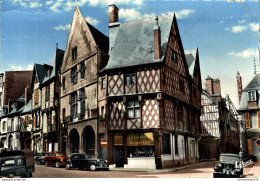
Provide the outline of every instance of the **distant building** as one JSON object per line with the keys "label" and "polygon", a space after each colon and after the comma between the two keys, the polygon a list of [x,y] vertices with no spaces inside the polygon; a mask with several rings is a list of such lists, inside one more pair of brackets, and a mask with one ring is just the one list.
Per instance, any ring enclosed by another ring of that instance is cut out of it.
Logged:
{"label": "distant building", "polygon": [[198,50],[196,49],[184,52],[178,28],[176,19],[174,15],[162,16],[123,23],[118,23],[118,8],[114,5],[110,5],[109,8],[110,45],[109,52],[110,57],[108,63],[100,74],[99,81],[99,112],[101,119],[99,122],[99,133],[103,133],[108,143],[108,147],[102,149],[108,151],[108,162],[116,167],[153,169],[158,168],[164,168],[195,163],[199,157],[198,146],[198,141],[200,134],[200,110],[201,80]]}
{"label": "distant building", "polygon": [[201,139],[199,143],[200,157],[202,159],[207,159],[218,158],[220,153],[234,153],[238,154],[240,150],[240,126],[236,109],[233,105],[232,101],[228,97],[224,98],[221,97],[221,93],[220,80],[208,77],[206,80],[206,91],[202,90],[201,101]]}

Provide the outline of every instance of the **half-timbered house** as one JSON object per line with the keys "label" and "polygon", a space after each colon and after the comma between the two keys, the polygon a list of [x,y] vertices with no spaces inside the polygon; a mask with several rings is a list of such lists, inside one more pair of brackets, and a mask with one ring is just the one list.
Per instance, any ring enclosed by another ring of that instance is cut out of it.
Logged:
{"label": "half-timbered house", "polygon": [[218,158],[220,153],[234,153],[238,154],[240,150],[240,126],[236,110],[228,96],[225,98],[221,98],[220,81],[217,79],[213,79],[209,77],[206,80],[206,91],[202,90],[201,101],[201,115],[200,119],[201,129],[201,138],[199,142],[200,158],[203,159],[207,159]]}
{"label": "half-timbered house", "polygon": [[99,112],[101,119],[99,121],[99,133],[104,135],[108,142],[108,147],[103,149],[107,151],[109,163],[117,167],[134,168],[144,168],[148,169],[163,168],[193,163],[197,161],[198,157],[198,140],[200,133],[199,121],[200,113],[200,101],[201,91],[200,68],[198,54],[198,50],[191,50],[187,52],[187,59],[183,48],[175,15],[170,15],[162,16],[123,23],[118,23],[118,8],[114,5],[110,5],[109,8],[110,45],[109,52],[110,57],[108,63],[100,74],[99,81]]}
{"label": "half-timbered house", "polygon": [[98,108],[97,100],[98,94],[97,89],[98,71],[106,65],[108,57],[107,55],[108,49],[108,37],[103,34],[86,21],[77,6],[74,13],[63,62],[61,69],[61,105],[60,109],[61,113],[62,128],[61,132],[62,144],[62,151],[68,154],[75,153],[85,153],[97,155],[98,151],[98,136],[97,132]]}

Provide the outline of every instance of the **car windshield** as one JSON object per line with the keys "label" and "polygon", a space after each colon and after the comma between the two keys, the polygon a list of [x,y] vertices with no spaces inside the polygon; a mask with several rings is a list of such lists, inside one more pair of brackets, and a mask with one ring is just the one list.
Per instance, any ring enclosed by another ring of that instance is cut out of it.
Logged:
{"label": "car windshield", "polygon": [[235,161],[239,162],[240,160],[239,156],[235,156],[225,155],[220,155],[220,162],[237,162]]}
{"label": "car windshield", "polygon": [[86,158],[89,159],[97,159],[97,156],[93,155],[86,155]]}

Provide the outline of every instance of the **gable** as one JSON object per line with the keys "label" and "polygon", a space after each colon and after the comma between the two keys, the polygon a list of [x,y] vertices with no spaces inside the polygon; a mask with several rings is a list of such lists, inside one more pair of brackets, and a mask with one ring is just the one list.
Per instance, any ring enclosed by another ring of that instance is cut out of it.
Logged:
{"label": "gable", "polygon": [[[73,18],[70,30],[69,36],[65,53],[61,70],[63,72],[68,69],[72,66],[76,64],[80,61],[85,59],[91,55],[96,52],[96,43],[94,38],[90,30],[86,21],[82,15],[77,7],[75,9]],[[77,47],[77,58],[74,60],[72,60],[72,49],[74,48]]]}

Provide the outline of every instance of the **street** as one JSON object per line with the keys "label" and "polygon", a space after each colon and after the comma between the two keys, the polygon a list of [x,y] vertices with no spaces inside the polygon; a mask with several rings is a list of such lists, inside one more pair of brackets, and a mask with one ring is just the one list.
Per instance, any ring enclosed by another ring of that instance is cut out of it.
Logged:
{"label": "street", "polygon": [[[164,168],[160,173],[157,169],[155,173],[147,172],[136,172],[130,171],[132,172],[120,171],[98,171],[76,170],[78,169],[71,170],[67,170],[64,168],[46,167],[43,165],[35,165],[35,173],[33,173],[33,178],[44,178],[48,177],[49,178],[213,178],[213,169],[215,162],[211,161],[207,162],[201,164],[192,166],[188,168],[173,171],[165,172]],[[260,161],[248,166],[248,167],[244,168],[244,178],[260,178],[260,172],[259,174],[260,166]]]}

